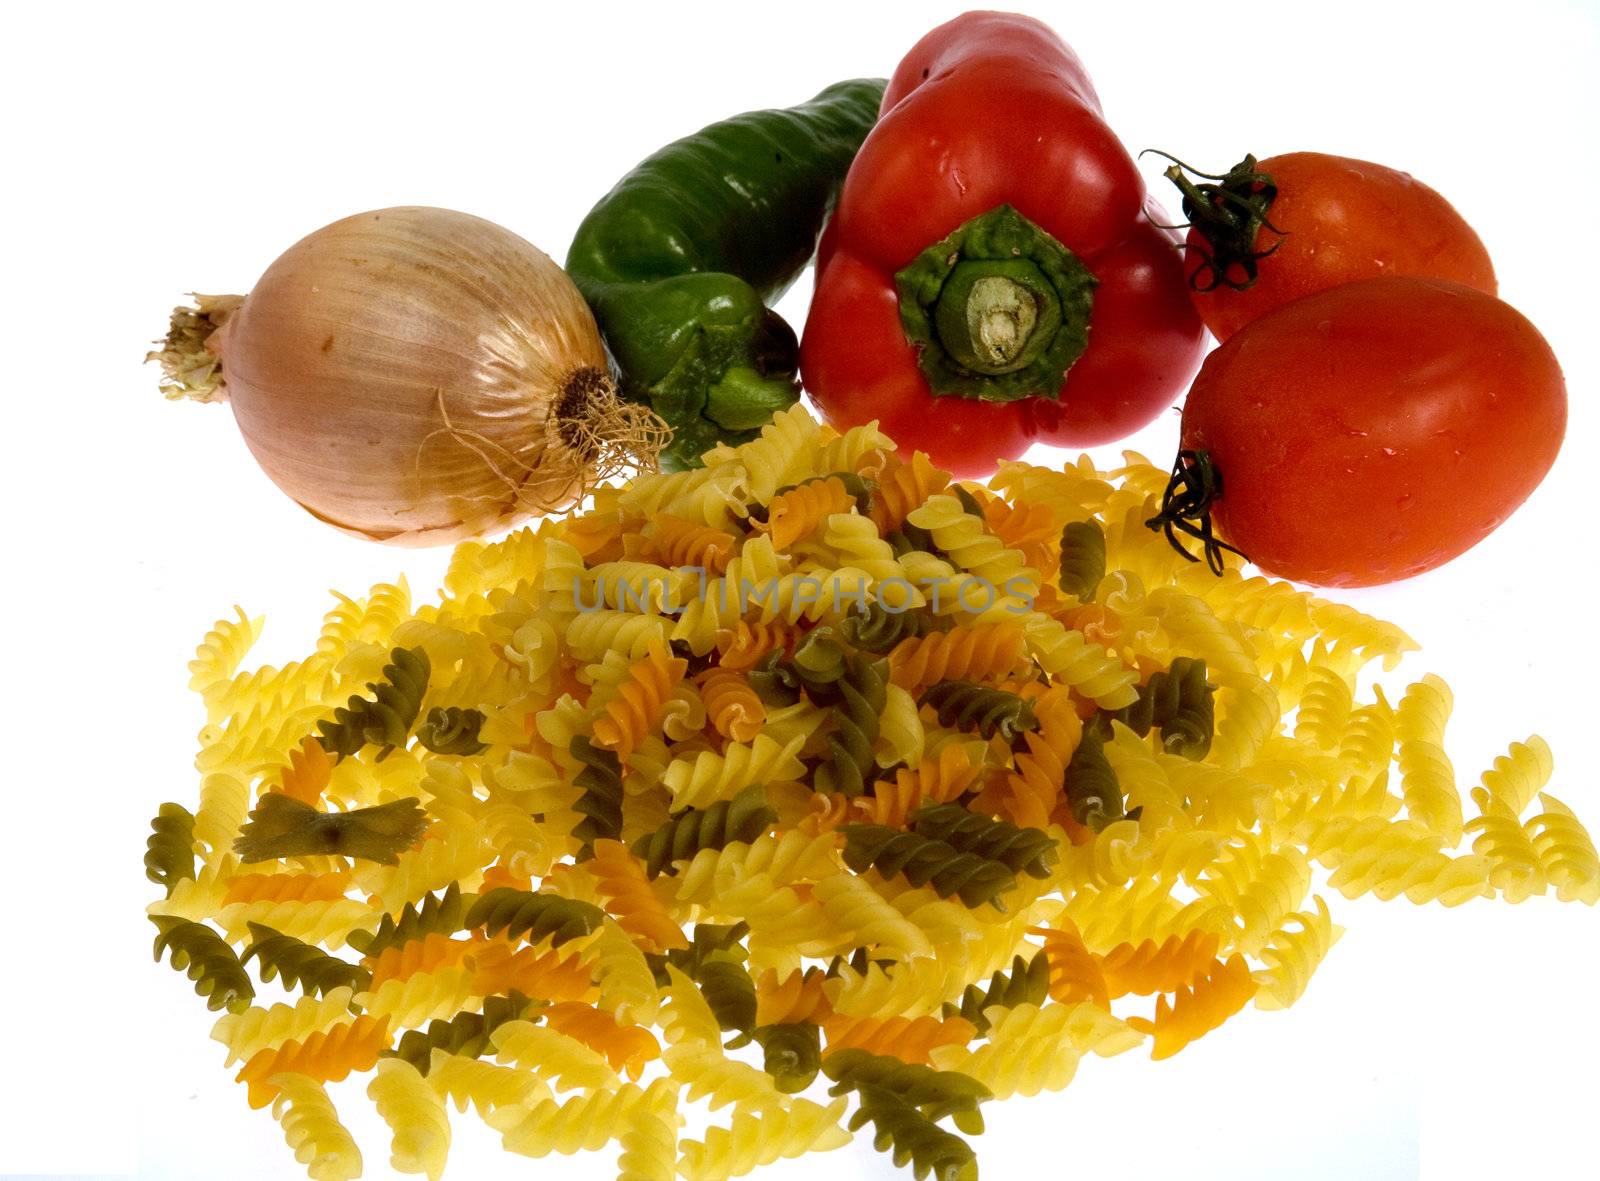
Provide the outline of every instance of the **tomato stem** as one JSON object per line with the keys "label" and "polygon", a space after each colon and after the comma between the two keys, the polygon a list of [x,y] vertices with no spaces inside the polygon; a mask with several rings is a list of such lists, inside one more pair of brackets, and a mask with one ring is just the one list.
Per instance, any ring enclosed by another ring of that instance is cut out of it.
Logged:
{"label": "tomato stem", "polygon": [[1153,531],[1162,531],[1174,549],[1192,563],[1200,560],[1177,539],[1179,533],[1200,540],[1208,567],[1219,577],[1226,571],[1222,555],[1224,549],[1248,560],[1243,551],[1215,536],[1211,515],[1211,505],[1224,494],[1222,473],[1205,450],[1179,450],[1164,494],[1160,513],[1144,522]]}
{"label": "tomato stem", "polygon": [[1188,247],[1201,258],[1201,264],[1189,277],[1191,288],[1204,294],[1225,286],[1237,291],[1249,289],[1258,279],[1259,261],[1275,252],[1280,243],[1260,252],[1254,247],[1262,227],[1281,236],[1286,232],[1271,223],[1267,215],[1278,191],[1272,175],[1259,169],[1256,157],[1248,155],[1224,174],[1203,173],[1166,152],[1155,149],[1145,150],[1173,162],[1162,174],[1182,192],[1182,210],[1205,247],[1190,243]]}

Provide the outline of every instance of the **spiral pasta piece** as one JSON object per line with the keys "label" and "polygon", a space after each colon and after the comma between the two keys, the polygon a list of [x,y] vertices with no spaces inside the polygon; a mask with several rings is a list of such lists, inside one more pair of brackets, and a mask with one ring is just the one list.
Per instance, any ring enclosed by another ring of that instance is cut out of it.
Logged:
{"label": "spiral pasta piece", "polygon": [[660,1056],[660,1045],[649,1032],[633,1025],[623,1025],[611,1014],[587,1004],[568,1001],[555,1003],[544,1009],[542,1015],[548,1028],[571,1037],[603,1055],[613,1070],[625,1074],[631,1080],[638,1081],[647,1063]]}
{"label": "spiral pasta piece", "polygon": [[997,1099],[1063,1089],[1072,1081],[1083,1053],[1093,1052],[1108,1056],[1130,1048],[1141,1040],[1130,1026],[1090,1003],[1044,1006],[1022,1004],[992,1014],[988,1043],[971,1050],[947,1046],[934,1051],[934,1063],[941,1069],[958,1070],[988,1088]]}
{"label": "spiral pasta piece", "polygon": [[391,1166],[398,1172],[424,1174],[432,1181],[437,1181],[443,1172],[451,1138],[449,1119],[443,1098],[427,1083],[412,1064],[402,1059],[388,1058],[378,1061],[374,1077],[367,1090],[379,1113],[392,1132]]}
{"label": "spiral pasta piece", "polygon": [[894,684],[908,690],[917,691],[947,680],[998,682],[1011,675],[1025,658],[1025,638],[1020,624],[977,624],[976,625],[904,640],[889,655],[890,677]]}
{"label": "spiral pasta piece", "polygon": [[678,1113],[678,1088],[671,1079],[659,1079],[647,1088],[643,1100],[631,1115],[630,1122],[618,1138],[621,1150],[618,1157],[619,1181],[652,1181],[673,1176],[678,1152],[678,1135],[681,1118]]}
{"label": "spiral pasta piece", "polygon": [[1303,994],[1313,972],[1344,930],[1333,923],[1326,904],[1320,896],[1314,896],[1315,909],[1291,914],[1259,957],[1267,967],[1254,975],[1259,988],[1255,1006],[1264,1009],[1287,1008]]}
{"label": "spiral pasta piece", "polygon": [[251,1007],[237,1013],[229,1012],[219,1019],[213,1028],[211,1037],[229,1048],[225,1066],[247,1059],[262,1050],[280,1045],[289,1040],[302,1040],[309,1034],[336,1024],[348,1015],[353,1002],[353,990],[347,986],[331,990],[325,997],[304,996],[291,1004],[277,1003],[268,1008]]}
{"label": "spiral pasta piece", "polygon": [[1030,928],[1030,933],[1043,937],[1043,957],[1048,967],[1048,989],[1051,999],[1064,1004],[1087,1001],[1103,1009],[1109,1009],[1108,986],[1101,963],[1086,947],[1081,934],[1069,918],[1062,917],[1055,928],[1045,927]]}
{"label": "spiral pasta piece", "polygon": [[897,828],[905,827],[911,814],[926,802],[943,803],[955,799],[974,785],[980,773],[966,747],[956,744],[944,746],[937,755],[923,760],[915,767],[897,768],[893,780],[883,779],[874,783],[867,794],[857,797],[842,795],[814,794],[810,796],[810,812],[800,823],[810,832],[828,832],[848,822],[858,821]]}
{"label": "spiral pasta piece", "polygon": [[941,725],[972,731],[987,739],[997,737],[1009,742],[1025,731],[1036,728],[1037,722],[1029,702],[1016,694],[959,680],[947,680],[934,685],[922,694],[922,703],[934,710]]}
{"label": "spiral pasta piece", "polygon": [[1030,653],[1051,677],[1093,700],[1103,708],[1110,710],[1120,709],[1137,699],[1136,674],[1119,660],[1110,656],[1097,644],[1088,643],[1080,632],[1070,631],[1054,618],[1034,613],[1024,619],[1023,626]]}
{"label": "spiral pasta piece", "polygon": [[1188,987],[1177,990],[1170,1001],[1166,995],[1159,997],[1153,1019],[1129,1019],[1129,1026],[1153,1036],[1152,1059],[1168,1058],[1193,1041],[1215,1029],[1245,1006],[1254,994],[1257,986],[1243,957],[1235,954],[1226,961],[1216,961]]}
{"label": "spiral pasta piece", "polygon": [[378,991],[391,980],[403,981],[420,973],[433,973],[462,964],[475,947],[471,941],[453,939],[443,934],[431,934],[419,940],[387,949],[377,957],[369,959],[367,965],[371,973],[369,990]]}
{"label": "spiral pasta piece", "polygon": [[722,753],[702,752],[691,759],[677,758],[664,772],[663,781],[678,807],[705,807],[720,800],[731,799],[750,784],[797,777],[803,770],[796,756],[803,740],[793,739],[781,745],[763,733],[750,744],[729,743]]}
{"label": "spiral pasta piece", "polygon": [[285,1073],[268,1080],[276,1093],[271,1112],[279,1123],[289,1147],[298,1162],[306,1166],[311,1181],[353,1181],[361,1176],[362,1160],[358,1146],[338,1117],[336,1109],[321,1083],[302,1075]]}
{"label": "spiral pasta piece", "polygon": [[1082,723],[1066,698],[1052,689],[1035,701],[1033,708],[1038,721],[1038,729],[1022,734],[1024,749],[1014,755],[1012,769],[1005,775],[1006,791],[999,804],[1015,824],[1038,828],[1046,825],[1062,800],[1069,767],[1082,739]]}
{"label": "spiral pasta piece", "polygon": [[604,922],[604,913],[592,904],[554,894],[537,894],[511,887],[500,887],[489,890],[473,899],[460,921],[462,929],[481,929],[488,936],[503,936],[508,939],[526,937],[531,944],[547,941],[552,948],[593,933]]}
{"label": "spiral pasta piece", "polygon": [[717,632],[716,644],[720,657],[720,667],[727,671],[746,671],[764,656],[775,649],[791,650],[798,639],[798,630],[790,626],[773,623],[751,623],[741,620],[732,629]]}
{"label": "spiral pasta piece", "polygon": [[614,916],[623,929],[656,951],[687,945],[681,929],[650,887],[645,865],[618,841],[604,840],[596,842],[589,866],[596,879],[608,912]]}
{"label": "spiral pasta piece", "polygon": [[716,576],[725,572],[729,561],[738,548],[738,539],[730,533],[670,514],[662,514],[652,517],[644,528],[643,535],[646,539],[645,556],[670,567],[690,567]]}
{"label": "spiral pasta piece", "polygon": [[1062,591],[1075,596],[1081,601],[1088,602],[1094,598],[1095,592],[1106,572],[1106,544],[1104,530],[1093,520],[1068,522],[1063,529],[1059,541],[1059,584]]}
{"label": "spiral pasta piece", "polygon": [[158,931],[154,941],[154,958],[158,963],[166,953],[174,970],[185,971],[194,984],[196,993],[205,998],[209,1009],[225,1008],[234,1013],[245,1011],[253,998],[254,991],[241,963],[229,945],[203,924],[168,915],[153,915],[151,919]]}
{"label": "spiral pasta piece", "polygon": [[936,468],[926,454],[918,451],[907,460],[891,457],[880,469],[877,476],[877,488],[870,516],[883,536],[899,528],[909,514],[947,486],[951,478],[948,473]]}
{"label": "spiral pasta piece", "polygon": [[776,496],[767,504],[767,522],[758,526],[769,534],[773,547],[780,552],[787,552],[799,541],[817,531],[831,515],[847,513],[853,506],[853,498],[838,477],[832,476],[809,481]]}
{"label": "spiral pasta piece", "polygon": [[528,997],[515,991],[506,996],[485,996],[480,1011],[464,1010],[447,1019],[434,1019],[424,1028],[414,1028],[403,1033],[393,1051],[385,1055],[405,1059],[422,1074],[428,1076],[437,1063],[435,1054],[442,1054],[450,1060],[475,1059],[489,1048],[493,1031],[509,1021],[521,1019],[531,1003]]}
{"label": "spiral pasta piece", "polygon": [[1600,902],[1600,856],[1591,837],[1570,808],[1554,797],[1541,792],[1539,798],[1544,810],[1526,823],[1525,831],[1534,851],[1541,871],[1555,889],[1560,901],[1580,901],[1590,905]]}
{"label": "spiral pasta piece", "polygon": [[1016,884],[1014,873],[1004,865],[972,853],[962,852],[942,841],[883,826],[855,824],[842,829],[848,843],[844,855],[845,863],[858,874],[870,867],[887,877],[901,875],[914,886],[931,885],[941,897],[958,896],[969,908],[993,901]]}
{"label": "spiral pasta piece", "polygon": [[279,1092],[271,1081],[274,1076],[286,1073],[303,1075],[318,1082],[338,1082],[354,1071],[366,1071],[377,1062],[380,1051],[388,1046],[389,1018],[363,1015],[355,1019],[309,1035],[303,1040],[290,1039],[275,1049],[265,1049],[250,1058],[237,1076],[237,1080],[246,1084],[249,1105],[253,1108],[265,1107]]}
{"label": "spiral pasta piece", "polygon": [[1507,754],[1496,758],[1492,768],[1484,773],[1480,785],[1471,790],[1472,799],[1483,812],[1488,813],[1497,809],[1519,818],[1534,798],[1548,783],[1553,771],[1553,755],[1542,737],[1532,736],[1524,743],[1512,743]]}
{"label": "spiral pasta piece", "polygon": [[766,720],[766,708],[757,694],[751,689],[748,679],[735,671],[719,668],[709,670],[697,679],[707,718],[722,737],[738,742],[750,742],[760,733]]}
{"label": "spiral pasta piece", "polygon": [[832,1006],[825,989],[826,975],[819,969],[812,968],[803,971],[798,969],[780,976],[776,969],[767,969],[756,980],[756,1021],[758,1025],[801,1022],[821,1024],[832,1014]]}
{"label": "spiral pasta piece", "polygon": [[1182,936],[1174,935],[1160,942],[1150,938],[1139,943],[1120,943],[1098,958],[1109,996],[1114,999],[1130,993],[1145,995],[1175,991],[1190,986],[1215,961],[1220,941],[1216,932],[1197,930]]}
{"label": "spiral pasta piece", "polygon": [[224,907],[243,902],[326,902],[343,898],[350,885],[350,876],[345,871],[320,874],[240,874],[229,881],[221,903]]}
{"label": "spiral pasta piece", "polygon": [[1001,540],[989,532],[982,517],[968,512],[956,496],[940,493],[931,496],[905,516],[907,522],[930,533],[934,543],[959,568],[967,571],[1011,595],[1037,590],[1039,579],[1037,572],[1026,567],[1020,551],[1007,548]]}
{"label": "spiral pasta piece", "polygon": [[1307,687],[1301,698],[1297,716],[1295,735],[1315,744],[1325,750],[1337,750],[1341,733],[1352,707],[1352,694],[1349,684],[1342,675],[1325,667],[1316,667],[1309,670]]}
{"label": "spiral pasta piece", "polygon": [[219,619],[206,634],[189,665],[191,689],[208,696],[232,677],[259,636],[263,620],[249,617],[241,607],[235,606],[235,619]]}
{"label": "spiral pasta piece", "polygon": [[618,1138],[647,1106],[645,1091],[632,1083],[594,1090],[563,1100],[552,1099],[498,1107],[488,1114],[486,1122],[502,1134],[502,1145],[507,1151],[535,1157],[556,1153],[566,1154],[595,1150]]}
{"label": "spiral pasta piece", "polygon": [[317,727],[320,744],[331,754],[340,757],[352,756],[366,744],[379,745],[382,754],[404,744],[419,713],[431,672],[430,661],[425,650],[396,648],[382,671],[382,680],[368,685],[370,697],[352,696],[346,706],[337,708],[332,721],[319,721]]}
{"label": "spiral pasta piece", "polygon": [[651,642],[644,657],[633,665],[628,675],[605,705],[602,716],[595,721],[593,731],[595,745],[614,752],[624,761],[628,758],[647,734],[653,731],[659,723],[668,697],[685,675],[687,664],[686,660],[669,656],[665,645],[657,640]]}
{"label": "spiral pasta piece", "polygon": [[786,1108],[754,1112],[736,1108],[729,1128],[713,1127],[707,1131],[704,1141],[688,1140],[683,1142],[678,1172],[688,1181],[715,1181],[744,1175],[781,1159],[840,1148],[849,1142],[850,1136],[839,1123],[847,1104],[842,1099],[826,1106],[797,1098]]}
{"label": "spiral pasta piece", "polygon": [[777,489],[791,483],[815,461],[821,442],[820,424],[798,403],[780,412],[762,427],[756,440],[731,447],[721,443],[705,454],[704,461],[711,472],[733,465],[748,474],[749,497],[759,503],[767,503]]}
{"label": "spiral pasta piece", "polygon": [[1058,507],[1048,503],[1030,502],[1009,503],[995,496],[983,503],[983,516],[990,530],[1007,546],[1021,552],[1028,567],[1039,571],[1043,577],[1049,578],[1057,574],[1060,561],[1061,526]]}
{"label": "spiral pasta piece", "polygon": [[1473,852],[1487,860],[1489,884],[1509,902],[1516,903],[1546,893],[1549,883],[1538,853],[1528,833],[1512,813],[1498,809],[1475,818],[1465,825],[1465,831],[1473,837]]}
{"label": "spiral pasta piece", "polygon": [[593,982],[590,968],[581,955],[527,946],[514,949],[504,941],[488,940],[474,950],[470,958],[471,979],[469,990],[472,995],[488,996],[516,992],[553,1001],[586,999],[592,994]]}
{"label": "spiral pasta piece", "polygon": [[165,887],[169,899],[180,882],[195,879],[195,816],[186,809],[176,803],[163,803],[151,824],[152,835],[148,838],[144,860],[146,876],[149,880]]}
{"label": "spiral pasta piece", "polygon": [[1108,715],[1143,737],[1153,729],[1159,729],[1163,750],[1188,758],[1203,759],[1209,753],[1214,732],[1213,686],[1208,682],[1205,661],[1176,656],[1168,668],[1152,673],[1138,690],[1138,699],[1132,704]]}
{"label": "spiral pasta piece", "polygon": [[498,1107],[530,1104],[554,1097],[547,1085],[531,1072],[502,1066],[436,1049],[431,1052],[426,1075],[429,1084],[442,1099],[454,1104],[458,1112],[465,1112],[470,1104],[483,1117]]}
{"label": "spiral pasta piece", "polygon": [[313,808],[319,805],[323,794],[331,781],[334,763],[321,743],[314,737],[307,736],[298,748],[289,753],[289,764],[282,769],[273,788]]}
{"label": "spiral pasta piece", "polygon": [[704,850],[721,850],[736,842],[748,844],[768,828],[778,817],[766,804],[761,786],[751,785],[730,800],[718,802],[705,809],[686,809],[634,844],[633,852],[644,860],[646,873],[651,879],[669,871],[672,863],[689,859]]}
{"label": "spiral pasta piece", "polygon": [[1052,968],[1048,955],[1041,951],[1025,961],[1021,955],[1014,955],[1009,973],[996,968],[986,985],[977,980],[965,988],[957,1002],[946,1002],[941,1010],[944,1017],[960,1016],[970,1021],[980,1036],[987,1033],[991,1026],[990,1010],[1000,1013],[1021,1004],[1041,1005],[1050,995]]}

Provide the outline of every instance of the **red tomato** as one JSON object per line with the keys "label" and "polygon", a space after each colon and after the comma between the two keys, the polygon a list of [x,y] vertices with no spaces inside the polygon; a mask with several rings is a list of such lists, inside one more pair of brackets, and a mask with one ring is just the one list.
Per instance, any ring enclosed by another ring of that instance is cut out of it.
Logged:
{"label": "red tomato", "polygon": [[1189,394],[1183,416],[1182,447],[1208,452],[1223,481],[1212,515],[1221,534],[1266,572],[1306,582],[1344,587],[1385,583],[1430,570],[1470,548],[1503,522],[1537,486],[1555,459],[1566,427],[1566,391],[1559,364],[1539,332],[1515,309],[1470,287],[1432,279],[1382,278],[1335,287],[1284,306],[1253,322],[1208,357]]}
{"label": "red tomato", "polygon": [[[1218,253],[1203,219],[1193,218],[1187,241],[1190,272],[1199,272],[1192,302],[1214,336],[1222,342],[1246,324],[1291,301],[1348,282],[1382,276],[1414,276],[1446,279],[1495,296],[1497,287],[1491,259],[1474,230],[1440,194],[1408,174],[1370,162],[1313,152],[1296,152],[1260,160],[1254,172],[1269,176],[1277,191],[1264,212],[1270,226],[1261,226],[1246,249],[1257,255],[1258,276],[1253,284],[1240,291],[1226,281],[1243,279],[1238,266],[1228,267],[1226,276],[1214,275],[1204,262]],[[1204,290],[1214,279],[1223,280],[1211,290]]]}

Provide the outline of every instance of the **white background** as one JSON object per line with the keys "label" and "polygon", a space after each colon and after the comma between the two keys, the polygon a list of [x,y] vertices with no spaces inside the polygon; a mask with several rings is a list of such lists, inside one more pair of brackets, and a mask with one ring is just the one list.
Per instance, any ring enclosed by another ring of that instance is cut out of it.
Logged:
{"label": "white background", "polygon": [[[305,517],[254,468],[224,408],[165,404],[141,356],[185,291],[243,291],[276,254],[306,232],[348,213],[395,204],[451,205],[504,223],[560,258],[582,213],[619,175],[659,145],[737,110],[798,102],[838,77],[887,73],[916,39],[956,5],[798,5],[438,5],[9,5],[0,21],[0,320],[6,344],[3,479],[12,522],[3,583],[4,895],[9,928],[0,1007],[0,1172],[270,1179],[301,1176],[266,1113],[248,1111],[207,1033],[212,1017],[169,969],[151,964],[140,861],[147,820],[161,799],[194,800],[193,737],[204,718],[184,687],[192,645],[236,601],[271,620],[259,657],[287,659],[310,647],[330,586],[353,592],[403,570],[420,593],[437,584],[444,553],[392,551],[344,538]],[[1449,196],[1491,247],[1505,297],[1541,327],[1566,367],[1572,419],[1562,460],[1528,505],[1484,545],[1444,569],[1399,586],[1343,597],[1409,628],[1425,648],[1403,671],[1439,670],[1458,691],[1452,749],[1465,786],[1507,741],[1540,731],[1557,751],[1555,792],[1600,828],[1592,515],[1600,232],[1593,222],[1600,17],[1591,3],[1223,5],[1145,1],[1031,5],[1081,53],[1123,140],[1223,167],[1243,154],[1318,149],[1405,167]],[[1600,925],[1593,911],[1548,900],[1447,910],[1334,899],[1349,933],[1292,1012],[1246,1014],[1169,1063],[1136,1054],[1086,1064],[1067,1093],[995,1105],[979,1146],[987,1178],[1012,1178],[1041,1165],[1071,1175],[1256,1179],[1594,1175]],[[451,1176],[609,1178],[612,1154],[536,1163],[501,1155],[491,1134],[462,1118]],[[765,1177],[888,1177],[891,1167],[862,1140],[844,1152],[772,1169]],[[348,1103],[373,1177],[387,1176],[385,1144],[361,1100]],[[1167,415],[1132,441],[1153,457],[1172,453],[1177,417]],[[799,325],[808,277],[781,307]]]}

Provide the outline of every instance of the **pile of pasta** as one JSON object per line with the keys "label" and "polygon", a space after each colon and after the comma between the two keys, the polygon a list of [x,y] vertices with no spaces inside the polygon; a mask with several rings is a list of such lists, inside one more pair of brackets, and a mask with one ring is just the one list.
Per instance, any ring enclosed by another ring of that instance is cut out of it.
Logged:
{"label": "pile of pasta", "polygon": [[[704,468],[600,488],[589,511],[456,549],[438,601],[414,605],[403,581],[338,603],[305,661],[240,671],[260,624],[243,613],[215,625],[191,668],[206,710],[197,808],[163,804],[148,843],[157,954],[192,976],[252,1107],[268,1107],[316,1181],[359,1176],[362,1154],[336,1112],[327,1085],[371,1070],[367,1092],[392,1130],[393,1167],[439,1178],[456,1118],[486,1120],[511,1152],[535,1156],[616,1147],[623,1179],[732,1178],[776,1160],[842,1146],[860,1129],[918,1177],[974,1178],[983,1102],[1066,1087],[1082,1058],[1145,1047],[1165,1058],[1243,1010],[1293,1004],[1340,932],[1313,878],[1329,892],[1456,904],[1479,898],[1600,898],[1600,857],[1573,812],[1545,792],[1552,757],[1538,737],[1512,744],[1464,798],[1443,742],[1451,690],[1428,675],[1392,701],[1357,677],[1415,646],[1400,629],[1285,584],[1188,561],[1150,528],[1169,475],[1133,455],[1116,471],[1006,463],[986,487],[959,483],[869,426],[834,435],[796,407],[746,445],[710,451]],[[708,1130],[680,1134],[695,1104]]]}

